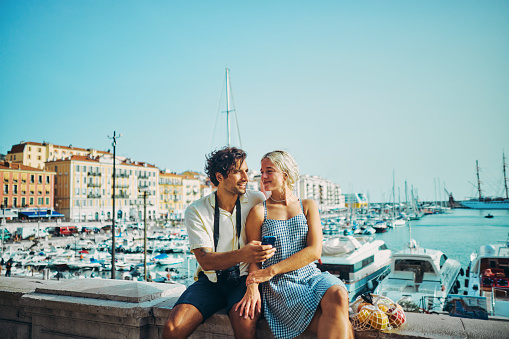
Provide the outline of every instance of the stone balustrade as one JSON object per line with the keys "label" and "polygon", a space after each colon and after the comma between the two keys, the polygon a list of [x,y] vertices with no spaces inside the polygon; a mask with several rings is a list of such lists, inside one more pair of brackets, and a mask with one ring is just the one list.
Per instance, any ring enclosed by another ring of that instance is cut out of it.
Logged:
{"label": "stone balustrade", "polygon": [[[96,338],[123,339],[161,338],[163,325],[172,307],[185,287],[179,284],[163,284],[104,279],[46,280],[1,276],[0,281],[0,337],[5,339],[48,338]],[[407,325],[395,331],[384,332],[370,331],[356,332],[356,338],[504,338],[509,332],[509,321],[501,319],[485,320],[455,318],[444,315],[430,315],[407,313]],[[209,339],[225,339],[234,338],[228,318],[224,312],[218,312],[195,330],[190,338]],[[259,320],[257,332],[259,338],[273,338],[265,320]],[[310,333],[303,333],[298,339],[309,339],[317,337]]]}

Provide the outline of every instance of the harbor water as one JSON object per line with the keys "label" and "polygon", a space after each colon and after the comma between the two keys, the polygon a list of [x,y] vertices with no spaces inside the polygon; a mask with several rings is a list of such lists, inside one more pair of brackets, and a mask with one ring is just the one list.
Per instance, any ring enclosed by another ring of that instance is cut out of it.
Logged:
{"label": "harbor water", "polygon": [[[384,240],[388,248],[394,253],[405,248],[411,238],[416,240],[420,247],[439,250],[449,257],[459,261],[464,270],[468,267],[471,253],[475,251],[482,245],[504,242],[508,239],[509,227],[509,210],[485,210],[453,209],[446,213],[426,215],[419,220],[409,221],[406,226],[389,228],[387,232],[374,234],[373,238]],[[193,282],[192,277],[197,264],[193,255],[185,253],[169,253],[169,257],[181,258],[185,260],[180,264],[168,266],[150,264],[149,271],[157,272],[158,276],[168,277],[170,272],[172,281],[188,285]],[[68,272],[62,275],[63,279],[94,276],[107,279],[111,278],[111,271],[94,269]],[[66,243],[76,246],[77,237],[68,240],[64,238],[58,238],[62,246]],[[98,243],[109,237],[107,235],[95,236],[86,237],[92,239]],[[116,271],[116,279],[125,279],[125,272]],[[148,252],[147,257],[148,263],[155,254]],[[157,232],[168,233],[173,229],[162,229]],[[143,246],[142,240],[138,239],[134,245]],[[50,275],[54,279],[57,272],[53,270]],[[493,215],[493,219],[484,217],[489,214]],[[122,254],[118,254],[118,258],[122,258]],[[465,284],[461,281],[461,289]],[[142,259],[137,263],[142,265]],[[76,253],[81,249],[75,248]],[[137,279],[143,279],[139,275]],[[50,239],[54,242],[57,239]]]}
{"label": "harbor water", "polygon": [[[396,252],[406,247],[410,238],[415,239],[419,245],[424,248],[434,249],[442,251],[447,257],[458,260],[464,270],[468,267],[471,253],[477,250],[482,245],[504,242],[508,239],[509,227],[509,210],[486,210],[454,209],[447,213],[427,215],[418,220],[409,221],[407,226],[392,228],[384,233],[376,233],[375,238],[384,240],[389,249]],[[489,214],[493,215],[493,219],[484,217]],[[463,281],[460,281],[462,289],[464,286]]]}

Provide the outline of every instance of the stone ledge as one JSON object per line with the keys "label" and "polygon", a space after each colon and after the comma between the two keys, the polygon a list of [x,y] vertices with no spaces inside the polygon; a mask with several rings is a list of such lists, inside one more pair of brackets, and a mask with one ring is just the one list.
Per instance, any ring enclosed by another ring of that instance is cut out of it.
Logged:
{"label": "stone ledge", "polygon": [[[66,337],[81,338],[160,338],[165,320],[181,293],[186,288],[182,285],[156,284],[134,282],[118,285],[118,281],[109,281],[95,279],[68,281],[40,280],[29,278],[10,278],[0,277],[0,325],[2,338],[62,338]],[[398,338],[505,338],[509,332],[509,320],[504,318],[492,318],[485,320],[458,318],[445,315],[431,315],[407,313],[407,322],[404,327],[393,331],[384,332],[372,331],[359,331],[355,333],[356,338]],[[233,339],[233,334],[227,314],[223,311],[217,313],[196,329],[190,337],[192,339]],[[259,338],[273,338],[266,321],[262,319],[258,324],[257,333]],[[305,332],[298,339],[316,339],[314,334]],[[112,293],[120,297],[116,300],[106,299],[99,296]],[[132,302],[127,302],[125,297],[133,294]],[[70,290],[79,292],[75,295],[68,294]],[[122,286],[118,290],[113,286]]]}
{"label": "stone ledge", "polygon": [[178,284],[167,284],[104,279],[95,279],[90,278],[86,279],[68,280],[56,285],[48,285],[35,288],[36,293],[97,299],[117,301],[131,303],[140,303],[183,292],[182,285]]}

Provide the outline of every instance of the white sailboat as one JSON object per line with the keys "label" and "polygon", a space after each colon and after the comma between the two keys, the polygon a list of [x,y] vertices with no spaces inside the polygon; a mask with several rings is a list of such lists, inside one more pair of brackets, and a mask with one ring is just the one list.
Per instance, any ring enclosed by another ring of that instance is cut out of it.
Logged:
{"label": "white sailboat", "polygon": [[505,152],[503,155],[503,172],[504,178],[505,198],[501,197],[497,197],[493,198],[483,196],[481,186],[481,182],[479,172],[479,168],[478,161],[476,161],[477,182],[478,198],[468,200],[459,202],[461,205],[467,208],[476,209],[509,209],[509,191],[507,183],[506,168],[507,166],[505,162]]}

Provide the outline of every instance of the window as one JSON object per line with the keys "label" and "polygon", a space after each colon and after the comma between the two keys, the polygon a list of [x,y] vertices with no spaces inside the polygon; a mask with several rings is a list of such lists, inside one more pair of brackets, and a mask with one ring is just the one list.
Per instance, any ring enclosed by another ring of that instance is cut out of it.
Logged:
{"label": "window", "polygon": [[46,184],[49,184],[50,182],[50,176],[46,176]]}
{"label": "window", "polygon": [[[29,153],[28,155],[28,159],[31,159],[31,155]],[[14,155],[14,157],[15,157],[15,156]]]}
{"label": "window", "polygon": [[38,198],[38,205],[43,205],[43,198]]}
{"label": "window", "polygon": [[27,198],[23,197],[21,199],[21,207],[24,207],[26,204],[26,199]]}
{"label": "window", "polygon": [[46,198],[46,205],[49,205],[50,203],[50,199],[48,198]]}
{"label": "window", "polygon": [[18,206],[18,201],[17,197],[13,197],[13,207],[18,207],[17,204]]}
{"label": "window", "polygon": [[38,152],[40,153],[41,152],[41,148],[38,148]]}
{"label": "window", "polygon": [[17,185],[13,185],[13,194],[18,194],[18,186]]}
{"label": "window", "polygon": [[29,202],[30,200],[30,205],[32,205],[33,207],[34,202],[34,198],[32,197],[30,197]]}
{"label": "window", "polygon": [[75,195],[79,195],[80,193],[80,192],[79,188],[76,188],[75,191]]}
{"label": "window", "polygon": [[76,167],[76,172],[80,172],[80,167],[81,166],[77,165],[76,165],[75,169]]}
{"label": "window", "polygon": [[38,183],[41,184],[42,184],[42,177],[40,174],[38,177]]}
{"label": "window", "polygon": [[6,197],[4,197],[3,206],[6,207],[8,206],[8,198]]}
{"label": "window", "polygon": [[38,160],[41,160],[41,156],[38,156]]}
{"label": "window", "polygon": [[35,177],[36,176],[32,175],[30,177],[30,183],[34,183],[35,181]]}
{"label": "window", "polygon": [[38,195],[42,195],[42,191],[38,191]]}
{"label": "window", "polygon": [[8,184],[4,184],[4,194],[8,194],[9,192],[9,188]]}

